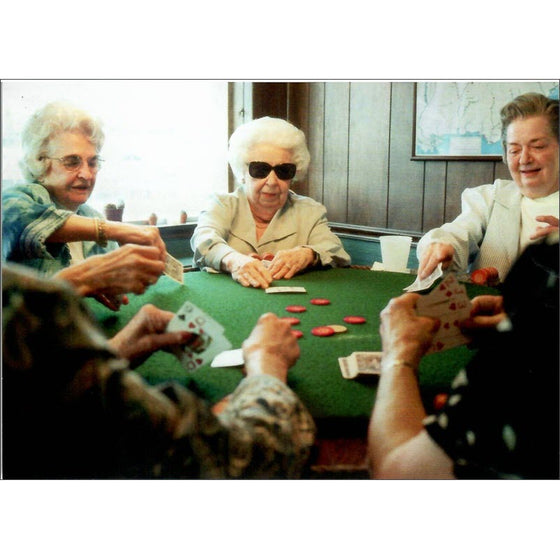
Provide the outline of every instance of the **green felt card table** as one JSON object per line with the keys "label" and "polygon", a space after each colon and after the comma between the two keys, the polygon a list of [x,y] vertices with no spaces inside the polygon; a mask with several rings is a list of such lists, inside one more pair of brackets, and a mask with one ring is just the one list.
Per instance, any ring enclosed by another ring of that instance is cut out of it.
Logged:
{"label": "green felt card table", "polygon": [[[347,268],[313,271],[291,279],[274,282],[272,286],[304,286],[307,292],[268,294],[263,290],[243,287],[226,275],[197,271],[185,273],[183,286],[164,275],[141,296],[130,295],[130,302],[115,313],[88,298],[88,304],[107,335],[111,335],[124,326],[143,304],[150,303],[175,313],[186,300],[191,301],[224,326],[226,336],[236,349],[248,335],[261,314],[271,311],[280,317],[295,316],[302,322],[293,327],[304,332],[299,341],[301,357],[289,373],[288,384],[298,395],[316,420],[319,436],[328,439],[364,438],[374,402],[378,378],[370,375],[347,381],[341,374],[337,358],[358,351],[381,351],[379,328],[379,315],[390,299],[404,293],[403,288],[412,283],[415,275],[375,271],[366,269]],[[187,372],[173,355],[158,351],[137,370],[150,384],[176,380],[214,404],[233,391],[242,378],[241,367],[211,368],[208,364],[193,372]],[[472,357],[473,351],[464,345],[439,353],[425,356],[420,365],[419,378],[423,398],[428,410],[435,394],[445,391],[458,371]],[[311,333],[312,327],[339,324],[348,327],[346,332],[327,337],[317,337]],[[466,288],[470,297],[496,290],[467,283]],[[366,318],[365,324],[347,324],[342,320],[349,315],[358,315]],[[294,313],[285,310],[288,305],[306,306],[306,312]],[[315,298],[325,298],[331,301],[329,305],[314,305],[310,301]]]}

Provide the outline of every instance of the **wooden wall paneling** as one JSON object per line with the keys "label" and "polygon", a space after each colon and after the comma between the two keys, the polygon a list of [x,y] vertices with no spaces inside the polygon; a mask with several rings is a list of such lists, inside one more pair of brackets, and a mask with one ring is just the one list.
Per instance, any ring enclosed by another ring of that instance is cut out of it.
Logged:
{"label": "wooden wall paneling", "polygon": [[493,182],[494,168],[494,162],[478,161],[448,161],[448,168],[446,189],[445,222],[452,221],[461,212],[461,194],[466,188],[475,187],[484,184],[488,184]]}
{"label": "wooden wall paneling", "polygon": [[411,161],[412,145],[412,129],[414,84],[405,82],[392,83],[391,102],[390,154],[389,171],[388,210],[387,228],[413,232],[420,232],[422,227],[422,214],[424,167],[424,161]]}
{"label": "wooden wall paneling", "polygon": [[[309,149],[309,140],[307,132],[309,128],[309,117],[308,108],[310,83],[287,83],[287,120],[306,134],[306,140]],[[309,190],[308,179],[307,177],[298,183],[294,183],[293,189],[302,195],[309,196]]]}
{"label": "wooden wall paneling", "polygon": [[287,94],[288,84],[279,82],[267,83],[261,82],[253,83],[252,101],[253,103],[253,113],[252,118],[255,119],[267,116],[282,118],[287,120]]}
{"label": "wooden wall paneling", "polygon": [[507,166],[507,165],[502,162],[496,162],[494,165],[494,180],[496,179],[500,179],[511,180],[511,175]]}
{"label": "wooden wall paneling", "polygon": [[371,83],[359,82],[350,84],[349,168],[348,173],[348,223],[367,226],[386,227],[387,174],[389,155],[389,131],[391,83]]}
{"label": "wooden wall paneling", "polygon": [[323,202],[327,208],[329,221],[347,223],[348,183],[348,137],[349,115],[349,94],[350,86],[347,82],[325,83],[325,107],[324,140],[323,182],[324,186]]}
{"label": "wooden wall paneling", "polygon": [[309,129],[309,115],[308,110],[310,83],[287,83],[287,120],[305,132]]}
{"label": "wooden wall paneling", "polygon": [[487,161],[411,161],[414,84],[405,82],[333,82],[285,83],[241,82],[233,87],[243,100],[240,114],[238,98],[234,98],[235,122],[267,115],[287,118],[306,133],[311,159],[307,180],[293,186],[296,191],[322,202],[327,208],[330,221],[365,231],[407,232],[418,235],[455,218],[460,211],[460,197],[464,189],[492,182],[497,178],[510,179],[507,166],[501,162]]}
{"label": "wooden wall paneling", "polygon": [[[228,139],[237,127],[252,118],[252,84],[245,82],[230,82],[228,85],[228,100],[230,109],[228,112]],[[233,192],[236,187],[235,178],[228,164],[228,191]]]}
{"label": "wooden wall paneling", "polygon": [[425,161],[423,196],[423,212],[422,231],[425,232],[433,228],[441,226],[444,222],[445,216],[445,206],[447,165],[445,161]]}
{"label": "wooden wall paneling", "polygon": [[252,84],[248,82],[230,82],[228,85],[228,101],[229,105],[228,118],[228,134],[231,135],[236,128],[245,122],[252,119]]}
{"label": "wooden wall paneling", "polygon": [[324,160],[324,125],[325,103],[325,84],[321,82],[310,83],[308,102],[306,107],[308,115],[308,125],[306,133],[311,159],[307,180],[307,191],[309,196],[318,201],[324,204],[324,172],[323,168]]}

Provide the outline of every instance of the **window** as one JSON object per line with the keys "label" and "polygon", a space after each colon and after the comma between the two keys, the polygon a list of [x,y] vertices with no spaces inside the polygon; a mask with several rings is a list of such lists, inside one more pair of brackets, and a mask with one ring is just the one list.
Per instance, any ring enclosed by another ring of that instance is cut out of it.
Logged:
{"label": "window", "polygon": [[26,121],[35,111],[51,101],[66,100],[100,118],[104,125],[105,143],[100,156],[105,160],[97,178],[95,190],[87,203],[102,212],[106,204],[124,202],[123,221],[146,221],[153,212],[157,215],[158,225],[179,223],[181,211],[186,211],[190,219],[196,217],[212,192],[228,192],[227,152],[228,130],[228,83],[224,81],[172,80],[24,80],[2,82],[2,186],[7,187],[23,180],[18,163],[21,157],[20,142],[21,132]]}

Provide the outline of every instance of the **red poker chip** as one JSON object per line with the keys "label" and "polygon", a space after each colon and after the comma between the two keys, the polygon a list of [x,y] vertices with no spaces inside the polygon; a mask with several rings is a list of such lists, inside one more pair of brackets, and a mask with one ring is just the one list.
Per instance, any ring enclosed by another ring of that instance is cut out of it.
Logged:
{"label": "red poker chip", "polygon": [[335,333],[334,329],[328,326],[320,326],[312,328],[311,333],[316,336],[322,337],[326,337],[334,335]]}
{"label": "red poker chip", "polygon": [[294,317],[288,316],[290,317],[281,317],[281,320],[288,322],[291,325],[296,325],[300,323],[300,319],[296,318],[298,317]]}
{"label": "red poker chip", "polygon": [[301,305],[290,305],[285,308],[286,311],[291,312],[299,313],[304,312],[306,311],[306,307]]}
{"label": "red poker chip", "polygon": [[328,305],[330,304],[330,300],[329,299],[321,298],[315,298],[310,300],[311,304],[323,306],[324,305]]}
{"label": "red poker chip", "polygon": [[366,319],[364,317],[355,315],[350,315],[352,316],[347,316],[343,318],[344,322],[351,324],[361,324],[366,323]]}
{"label": "red poker chip", "polygon": [[299,338],[303,337],[303,332],[301,330],[293,329],[291,331],[293,335],[297,338]]}
{"label": "red poker chip", "polygon": [[448,395],[444,393],[438,393],[434,398],[433,402],[434,410],[437,411],[441,410],[444,406],[447,401],[448,397]]}
{"label": "red poker chip", "polygon": [[499,279],[499,274],[497,269],[493,267],[487,267],[485,268],[477,269],[471,273],[470,278],[473,283],[480,285],[491,285],[492,283],[496,283]]}

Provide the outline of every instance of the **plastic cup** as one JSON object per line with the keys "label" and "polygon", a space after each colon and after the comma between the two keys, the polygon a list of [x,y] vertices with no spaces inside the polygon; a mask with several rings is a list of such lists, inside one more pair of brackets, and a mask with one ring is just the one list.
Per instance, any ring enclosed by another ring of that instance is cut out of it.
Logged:
{"label": "plastic cup", "polygon": [[412,238],[409,236],[381,236],[380,239],[382,260],[383,266],[386,271],[405,272],[408,270],[408,261]]}

